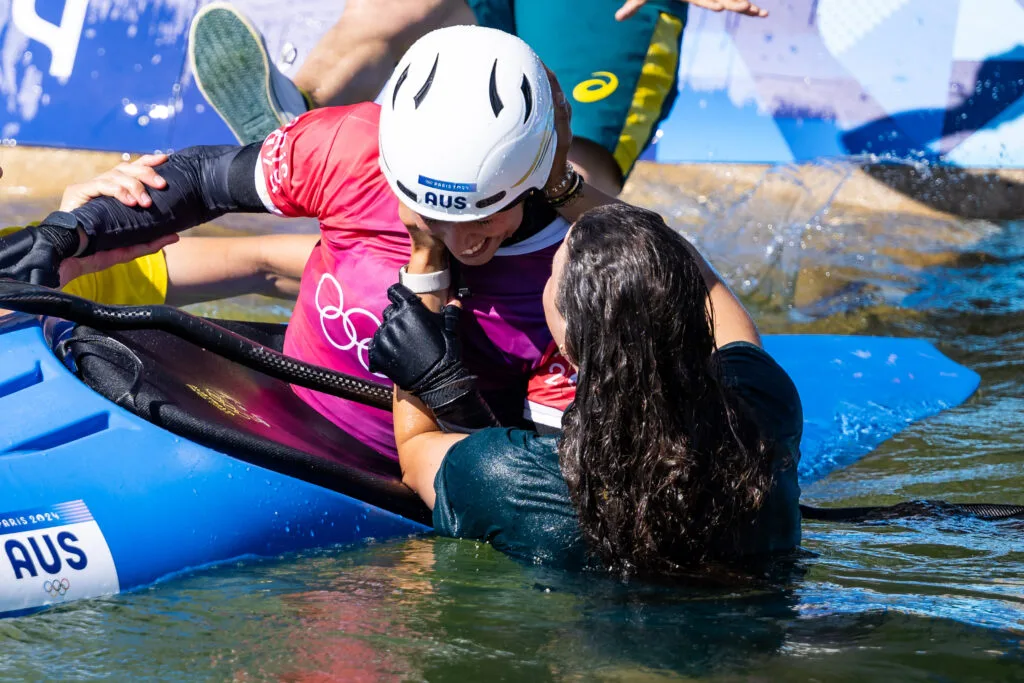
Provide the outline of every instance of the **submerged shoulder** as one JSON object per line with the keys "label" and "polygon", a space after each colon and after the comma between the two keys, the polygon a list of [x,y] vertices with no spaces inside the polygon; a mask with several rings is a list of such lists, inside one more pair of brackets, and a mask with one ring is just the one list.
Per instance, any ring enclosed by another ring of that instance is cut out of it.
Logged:
{"label": "submerged shoulder", "polygon": [[719,351],[725,382],[748,407],[763,433],[772,442],[773,482],[765,503],[758,512],[751,527],[742,534],[741,545],[745,554],[758,554],[788,551],[798,546],[801,538],[799,503],[800,490],[797,474],[797,464],[800,458],[799,444],[802,436],[803,424],[802,404],[795,385],[787,373],[764,349],[752,344],[740,342],[726,345]]}
{"label": "submerged shoulder", "polygon": [[456,478],[468,485],[493,487],[502,483],[519,483],[524,470],[531,470],[538,467],[548,469],[552,460],[557,464],[556,440],[551,437],[542,437],[533,432],[512,428],[480,430],[454,445],[449,451],[442,465],[447,476]]}
{"label": "submerged shoulder", "polygon": [[483,540],[511,556],[534,562],[570,567],[579,567],[585,565],[586,553],[566,484],[559,469],[556,439],[517,429],[491,429],[476,433],[452,447],[441,466],[435,482],[436,501],[433,518],[436,531],[444,535]]}
{"label": "submerged shoulder", "polygon": [[508,516],[519,501],[539,484],[545,489],[562,482],[558,468],[554,440],[521,430],[492,428],[479,431],[458,442],[450,448],[439,468],[434,483],[436,498],[434,517],[436,530],[456,536],[477,536],[481,530],[468,531],[481,524],[487,526]]}

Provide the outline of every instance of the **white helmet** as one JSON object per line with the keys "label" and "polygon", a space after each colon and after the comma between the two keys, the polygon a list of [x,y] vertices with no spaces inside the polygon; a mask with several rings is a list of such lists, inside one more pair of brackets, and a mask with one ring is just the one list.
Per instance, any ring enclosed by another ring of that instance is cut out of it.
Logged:
{"label": "white helmet", "polygon": [[397,198],[415,212],[428,218],[450,221],[476,221],[505,209],[527,191],[544,187],[552,166],[555,149],[554,117],[550,84],[544,66],[534,51],[522,39],[498,30],[474,26],[457,26],[436,30],[422,37],[404,54],[382,94],[379,133],[380,166]]}

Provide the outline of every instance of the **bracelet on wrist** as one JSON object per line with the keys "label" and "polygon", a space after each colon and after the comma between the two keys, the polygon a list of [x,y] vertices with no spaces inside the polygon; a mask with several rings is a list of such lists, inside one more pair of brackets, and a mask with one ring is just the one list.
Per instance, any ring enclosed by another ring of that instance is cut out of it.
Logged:
{"label": "bracelet on wrist", "polygon": [[574,200],[579,194],[583,187],[584,181],[582,175],[573,170],[573,174],[572,183],[569,188],[559,195],[554,197],[548,197],[547,201],[551,207],[558,208]]}
{"label": "bracelet on wrist", "polygon": [[544,189],[544,195],[549,201],[557,199],[564,195],[573,185],[577,176],[579,175],[575,168],[570,163],[566,163],[563,175],[554,186],[548,187]]}

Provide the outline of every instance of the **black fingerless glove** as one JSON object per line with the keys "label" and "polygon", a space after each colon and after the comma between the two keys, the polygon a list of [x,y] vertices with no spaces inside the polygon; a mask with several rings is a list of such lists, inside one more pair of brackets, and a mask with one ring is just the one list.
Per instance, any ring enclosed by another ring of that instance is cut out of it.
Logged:
{"label": "black fingerless glove", "polygon": [[75,256],[81,245],[77,221],[73,215],[59,211],[51,214],[38,225],[25,228],[0,239],[0,277],[56,288],[60,286],[59,269],[64,259]]}
{"label": "black fingerless glove", "polygon": [[369,352],[370,370],[387,376],[398,386],[416,396],[430,408],[444,431],[469,432],[499,424],[477,388],[476,377],[468,372],[461,362],[461,346],[458,335],[459,307],[450,304],[439,314],[429,311],[415,294],[400,283],[389,288],[388,296],[392,303],[384,312],[384,321],[375,334]]}

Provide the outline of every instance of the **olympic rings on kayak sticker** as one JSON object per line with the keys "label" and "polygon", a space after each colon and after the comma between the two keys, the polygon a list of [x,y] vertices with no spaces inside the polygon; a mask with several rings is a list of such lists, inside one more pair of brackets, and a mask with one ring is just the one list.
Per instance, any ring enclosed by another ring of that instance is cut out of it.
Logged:
{"label": "olympic rings on kayak sticker", "polygon": [[84,500],[59,501],[20,510],[0,510],[0,609],[0,617],[70,600],[89,598],[119,593],[120,585],[115,564],[102,530]]}
{"label": "olympic rings on kayak sticker", "polygon": [[43,585],[43,590],[48,593],[53,597],[64,596],[70,588],[70,581],[66,578],[62,578],[58,580],[46,580]]}
{"label": "olympic rings on kayak sticker", "polygon": [[619,80],[614,73],[605,71],[592,72],[593,78],[582,81],[575,86],[572,93],[574,99],[581,103],[594,103],[607,97],[617,90]]}
{"label": "olympic rings on kayak sticker", "polygon": [[[338,280],[329,273],[324,273],[318,283],[315,295],[315,301],[320,320],[321,329],[326,340],[335,348],[341,351],[355,350],[357,358],[364,369],[369,371],[368,353],[373,334],[381,324],[380,319],[368,310],[361,308],[353,308],[346,311],[344,307],[344,293]],[[323,303],[321,295],[325,285],[334,290],[337,304]],[[366,332],[369,326],[366,322],[373,323],[368,336],[360,337],[356,321],[360,317],[364,320],[363,328]],[[344,338],[340,341],[336,340],[331,331],[344,333]],[[329,332],[327,322],[340,321],[340,324],[332,325]],[[385,377],[385,375],[373,373],[377,377]]]}

